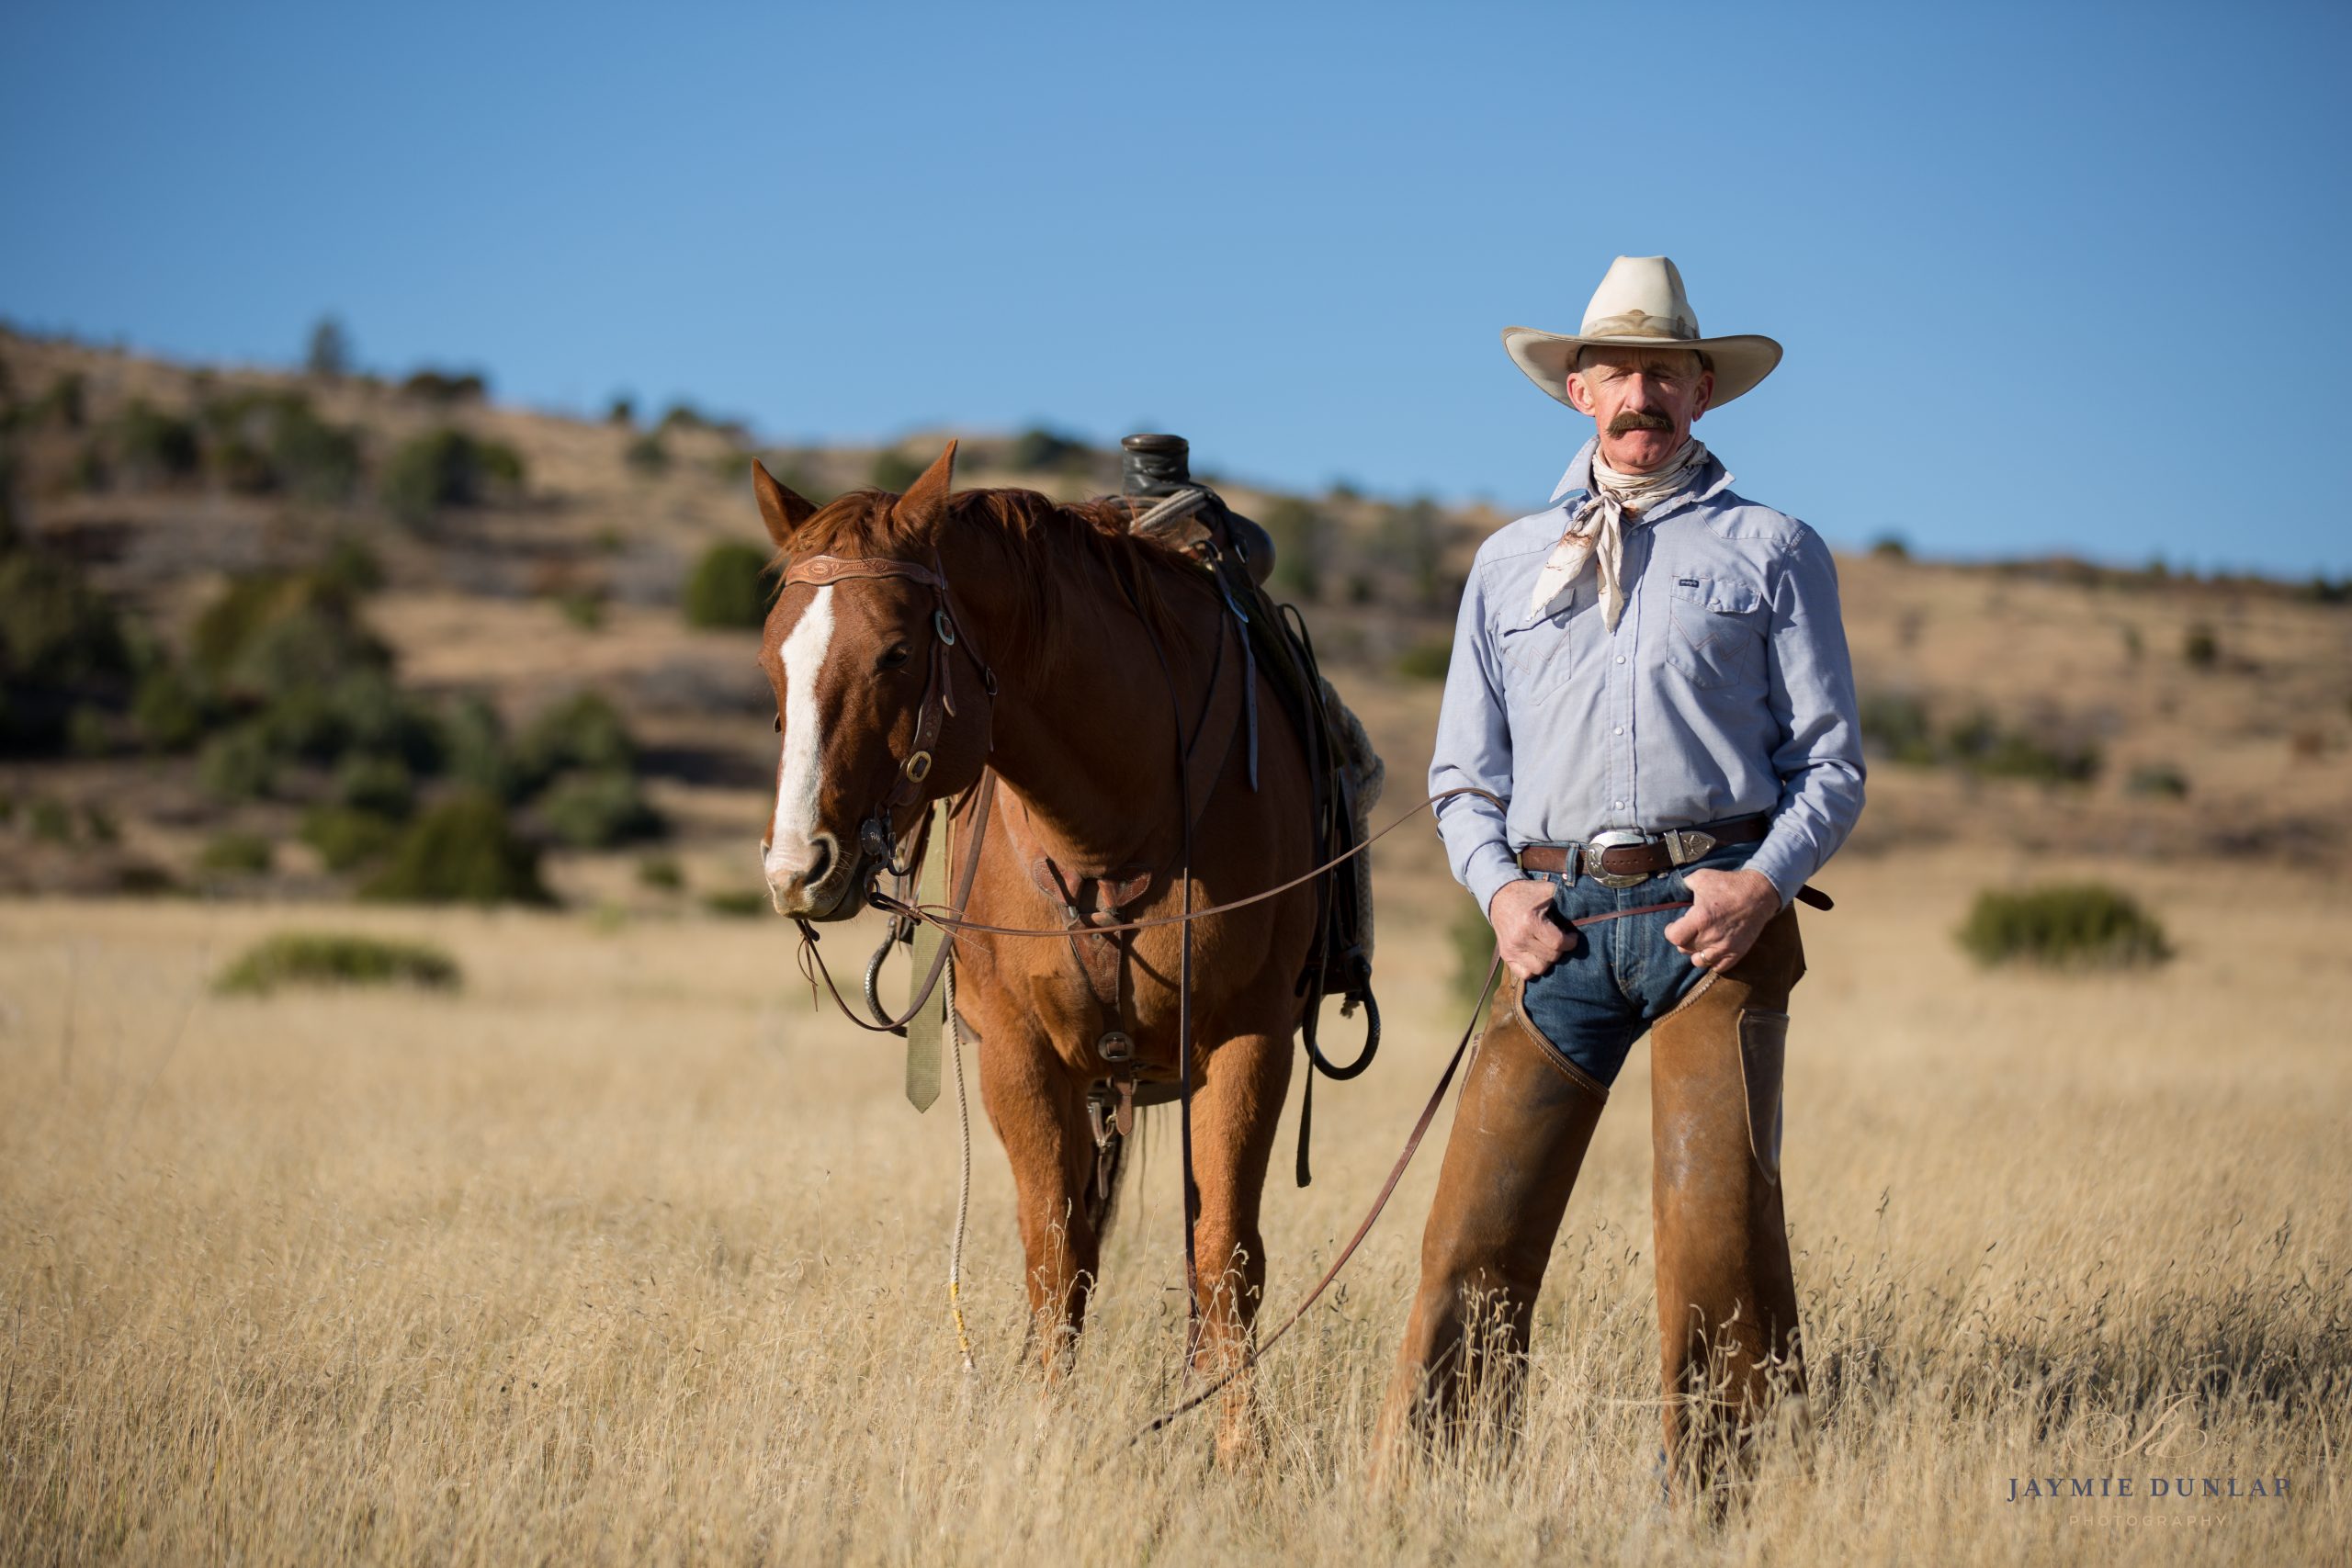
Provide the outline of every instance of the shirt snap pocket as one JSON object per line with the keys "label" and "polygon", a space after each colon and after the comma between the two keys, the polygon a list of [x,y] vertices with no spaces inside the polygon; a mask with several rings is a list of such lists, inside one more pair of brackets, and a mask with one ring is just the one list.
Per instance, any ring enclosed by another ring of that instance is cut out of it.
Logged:
{"label": "shirt snap pocket", "polygon": [[1580,584],[1566,597],[1556,601],[1550,614],[1518,626],[1505,626],[1497,636],[1498,649],[1509,672],[1510,686],[1530,697],[1546,692],[1570,672],[1577,661],[1577,647],[1584,622],[1590,618],[1581,613],[1589,605],[1590,596]]}
{"label": "shirt snap pocket", "polygon": [[1750,585],[1724,580],[1685,577],[1674,581],[1669,600],[1668,662],[1697,688],[1719,688],[1756,678],[1758,649],[1763,637],[1764,608],[1761,595]]}

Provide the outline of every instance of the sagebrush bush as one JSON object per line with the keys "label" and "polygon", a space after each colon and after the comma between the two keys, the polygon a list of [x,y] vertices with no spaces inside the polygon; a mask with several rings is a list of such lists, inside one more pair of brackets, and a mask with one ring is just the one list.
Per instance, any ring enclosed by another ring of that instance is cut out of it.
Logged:
{"label": "sagebrush bush", "polygon": [[197,775],[199,787],[217,799],[232,802],[267,797],[277,792],[278,755],[268,735],[257,725],[248,722],[210,737],[198,752]]}
{"label": "sagebrush bush", "polygon": [[1091,454],[1082,440],[1040,426],[1023,431],[1012,443],[1005,459],[1007,467],[1017,472],[1057,471],[1084,467]]}
{"label": "sagebrush bush", "polygon": [[1473,899],[1461,904],[1448,927],[1447,937],[1454,959],[1450,979],[1453,994],[1464,1003],[1476,998],[1484,985],[1496,953],[1496,933]]}
{"label": "sagebrush bush", "polygon": [[687,624],[695,627],[727,629],[758,629],[763,625],[777,591],[777,581],[767,570],[768,555],[750,544],[729,540],[711,546],[697,561],[685,584],[683,595],[683,609]]}
{"label": "sagebrush bush", "polygon": [[269,840],[261,834],[240,830],[225,830],[209,837],[199,853],[198,863],[202,870],[244,874],[266,874],[272,867],[273,847]]}
{"label": "sagebrush bush", "polygon": [[264,995],[288,984],[345,986],[402,984],[439,989],[457,988],[462,976],[458,964],[443,950],[423,943],[390,941],[364,935],[309,932],[284,932],[264,940],[243,954],[216,979],[214,988],[220,993]]}
{"label": "sagebrush bush", "polygon": [[593,690],[582,690],[543,707],[526,727],[514,750],[513,760],[525,793],[536,793],[560,775],[572,771],[628,773],[634,771],[637,750],[625,720],[608,698]]}
{"label": "sagebrush bush", "polygon": [[537,802],[538,815],[557,838],[576,848],[598,849],[659,837],[667,829],[663,818],[645,798],[634,776],[627,772],[606,769],[570,773],[553,782]]}
{"label": "sagebrush bush", "polygon": [[903,493],[926,468],[923,463],[896,450],[888,450],[877,455],[872,462],[869,472],[869,481],[874,487],[882,491]]}
{"label": "sagebrush bush", "polygon": [[455,428],[444,427],[417,437],[400,446],[385,463],[379,491],[386,508],[401,522],[417,529],[429,525],[442,508],[477,505],[521,491],[526,472],[520,454],[502,444],[479,440]]}
{"label": "sagebrush bush", "polygon": [[1413,644],[1396,657],[1394,666],[1396,673],[1408,679],[1439,682],[1443,681],[1450,667],[1452,646],[1450,639],[1431,637]]}
{"label": "sagebrush bush", "polygon": [[399,820],[377,812],[347,807],[321,807],[305,815],[299,838],[317,852],[329,872],[343,873],[380,858],[400,840],[401,829]]}
{"label": "sagebrush bush", "polygon": [[1295,499],[1286,497],[1274,500],[1259,520],[1275,547],[1275,562],[1267,585],[1277,593],[1312,601],[1320,595],[1329,527],[1320,511]]}
{"label": "sagebrush bush", "polygon": [[2162,924],[2128,895],[2100,884],[2056,885],[2019,891],[1988,889],[1979,894],[1957,939],[1981,964],[2023,962],[2052,967],[2117,967],[2161,963],[2172,955]]}
{"label": "sagebrush bush", "polygon": [[200,466],[201,449],[195,423],[187,418],[156,409],[143,400],[133,400],[115,420],[111,434],[119,470],[135,483],[156,484],[175,481],[193,475]]}
{"label": "sagebrush bush", "polygon": [[639,435],[628,444],[624,452],[624,461],[631,470],[648,477],[657,476],[666,471],[670,465],[670,456],[658,433],[650,432]]}
{"label": "sagebrush bush", "polygon": [[435,903],[463,902],[485,905],[506,903],[549,905],[555,901],[540,877],[538,850],[515,830],[503,803],[490,795],[468,794],[434,806],[416,818],[394,847],[390,863],[360,890],[363,897],[379,900]]}
{"label": "sagebrush bush", "polygon": [[415,783],[408,763],[398,757],[374,753],[356,753],[345,757],[337,768],[334,784],[336,798],[345,807],[394,819],[404,819],[414,810]]}
{"label": "sagebrush bush", "polygon": [[181,752],[191,749],[201,739],[211,716],[210,707],[202,690],[177,663],[160,662],[151,667],[141,678],[132,698],[131,720],[143,744],[155,752]]}

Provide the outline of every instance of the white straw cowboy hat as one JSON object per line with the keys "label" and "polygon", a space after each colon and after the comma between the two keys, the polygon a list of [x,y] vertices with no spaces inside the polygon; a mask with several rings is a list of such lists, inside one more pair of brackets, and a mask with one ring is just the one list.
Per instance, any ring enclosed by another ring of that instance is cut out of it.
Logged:
{"label": "white straw cowboy hat", "polygon": [[1781,361],[1783,347],[1772,338],[1751,334],[1711,338],[1702,336],[1678,267],[1669,258],[1618,256],[1593,295],[1577,334],[1558,334],[1514,325],[1502,331],[1503,344],[1522,371],[1552,398],[1566,403],[1566,379],[1577,351],[1585,347],[1651,347],[1699,351],[1707,356],[1715,378],[1709,407],[1719,407],[1758,386]]}

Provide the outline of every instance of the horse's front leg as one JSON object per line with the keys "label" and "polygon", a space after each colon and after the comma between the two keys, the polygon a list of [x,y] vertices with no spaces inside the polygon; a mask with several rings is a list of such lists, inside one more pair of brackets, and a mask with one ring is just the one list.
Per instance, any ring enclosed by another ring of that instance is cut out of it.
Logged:
{"label": "horse's front leg", "polygon": [[[1196,1236],[1201,1337],[1193,1358],[1196,1372],[1213,1377],[1239,1366],[1249,1353],[1266,1279],[1265,1249],[1260,1227],[1262,1193],[1292,1067],[1291,1039],[1284,1035],[1236,1035],[1205,1053],[1193,1102],[1194,1168],[1201,1201]],[[1216,1444],[1220,1461],[1230,1463],[1263,1450],[1264,1438],[1254,1399],[1254,1377],[1246,1371],[1229,1386]]]}
{"label": "horse's front leg", "polygon": [[979,1053],[982,1100],[1012,1165],[1026,1269],[1026,1288],[1046,1374],[1050,1380],[1068,1369],[1099,1266],[1099,1240],[1085,1213],[1084,1185],[1094,1154],[1085,1115],[1082,1087],[1069,1077],[1044,1035],[1022,1030],[998,1030],[984,1037]]}

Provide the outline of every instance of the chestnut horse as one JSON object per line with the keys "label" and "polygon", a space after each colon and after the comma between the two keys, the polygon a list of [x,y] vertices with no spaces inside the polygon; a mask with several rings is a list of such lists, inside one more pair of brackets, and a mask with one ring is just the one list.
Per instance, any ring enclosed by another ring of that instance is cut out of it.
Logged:
{"label": "chestnut horse", "polygon": [[[903,495],[860,490],[819,508],[753,468],[766,532],[791,570],[766,621],[761,660],[776,694],[783,751],[763,868],[777,910],[814,921],[854,916],[880,868],[866,818],[884,809],[891,840],[906,844],[933,801],[962,797],[991,769],[999,779],[964,917],[988,925],[1061,931],[1072,906],[1102,920],[1148,919],[1237,899],[1302,874],[1314,865],[1308,761],[1200,563],[1126,530],[1130,510],[1118,501],[1069,505],[1010,488],[951,494],[954,443]],[[1134,932],[1123,955],[1109,939],[961,936],[955,944],[956,1018],[977,1045],[983,1101],[1013,1169],[1028,1286],[1048,1378],[1058,1375],[1081,1327],[1108,1215],[1087,1103],[1089,1086],[1115,1074],[1105,1034],[1132,1037],[1131,1073],[1148,1087],[1178,1077],[1181,925]],[[1316,931],[1313,884],[1192,925],[1193,1168],[1197,1193],[1194,1368],[1212,1376],[1244,1359],[1267,1272],[1260,1208],[1303,1006],[1295,987]],[[1229,1457],[1259,1441],[1248,1376],[1228,1393],[1217,1446]],[[918,717],[944,669],[954,698],[933,740],[917,744]],[[1252,679],[1263,724],[1251,784],[1243,682]],[[932,759],[917,783],[906,760],[922,749]],[[968,848],[958,832],[952,862],[960,872]]]}

